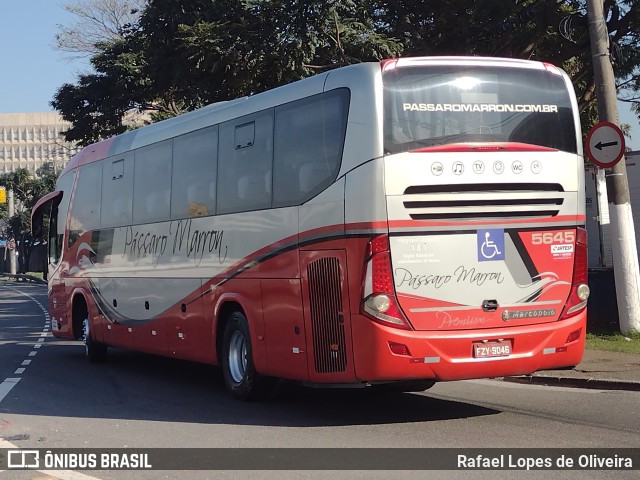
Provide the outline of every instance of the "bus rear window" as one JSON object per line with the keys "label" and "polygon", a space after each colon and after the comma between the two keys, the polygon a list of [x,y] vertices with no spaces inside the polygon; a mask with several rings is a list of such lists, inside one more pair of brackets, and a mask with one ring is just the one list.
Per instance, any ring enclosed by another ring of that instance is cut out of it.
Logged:
{"label": "bus rear window", "polygon": [[544,70],[498,67],[433,65],[405,67],[386,71],[383,76],[384,98],[385,152],[396,153],[443,144],[481,142],[518,142],[542,146],[573,153],[577,152],[576,126],[569,92],[562,77]]}

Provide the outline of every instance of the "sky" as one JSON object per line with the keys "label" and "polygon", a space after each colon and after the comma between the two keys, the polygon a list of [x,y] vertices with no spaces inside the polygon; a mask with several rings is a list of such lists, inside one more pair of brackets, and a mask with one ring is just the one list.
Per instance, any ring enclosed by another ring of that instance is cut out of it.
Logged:
{"label": "sky", "polygon": [[[65,83],[75,83],[77,74],[88,70],[88,64],[86,60],[71,59],[65,54],[54,49],[54,41],[59,25],[70,25],[73,21],[73,16],[65,11],[62,6],[65,2],[61,0],[0,0],[0,9],[4,20],[0,29],[0,45],[3,45],[2,62],[3,67],[0,71],[0,112],[32,112],[53,111],[49,104],[58,88]],[[627,146],[634,150],[640,150],[640,122],[629,110],[628,105],[619,103],[619,115],[621,123],[631,124],[631,139],[626,139]]]}
{"label": "sky", "polygon": [[49,104],[58,88],[65,83],[75,83],[75,75],[88,68],[86,61],[71,60],[61,52],[54,49],[54,41],[59,25],[71,25],[74,17],[63,9],[61,0],[0,0],[0,9],[3,19],[0,35],[0,45],[3,45],[2,62],[3,67],[0,71],[0,112],[32,112],[53,111]]}

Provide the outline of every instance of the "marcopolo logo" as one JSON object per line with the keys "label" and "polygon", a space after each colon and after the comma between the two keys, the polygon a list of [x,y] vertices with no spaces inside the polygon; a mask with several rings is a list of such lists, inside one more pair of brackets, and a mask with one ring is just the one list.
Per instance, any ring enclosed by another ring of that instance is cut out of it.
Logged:
{"label": "marcopolo logo", "polygon": [[504,321],[508,321],[512,319],[520,319],[533,318],[554,316],[556,313],[556,309],[529,309],[525,310],[504,310],[502,313],[502,318]]}

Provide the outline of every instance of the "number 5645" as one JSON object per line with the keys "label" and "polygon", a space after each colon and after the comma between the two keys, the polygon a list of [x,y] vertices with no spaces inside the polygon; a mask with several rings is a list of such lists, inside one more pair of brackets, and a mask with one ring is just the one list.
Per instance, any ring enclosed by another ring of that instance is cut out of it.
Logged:
{"label": "number 5645", "polygon": [[566,244],[573,243],[575,239],[575,231],[563,231],[561,232],[549,232],[533,233],[531,239],[533,245],[548,244]]}

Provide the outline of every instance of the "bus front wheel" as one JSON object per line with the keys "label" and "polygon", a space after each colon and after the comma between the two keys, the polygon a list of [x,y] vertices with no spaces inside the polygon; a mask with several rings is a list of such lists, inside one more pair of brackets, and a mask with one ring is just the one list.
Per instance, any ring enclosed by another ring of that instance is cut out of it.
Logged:
{"label": "bus front wheel", "polygon": [[223,375],[226,388],[233,397],[242,400],[258,400],[263,399],[269,394],[271,385],[270,379],[257,373],[253,364],[251,343],[247,320],[242,312],[236,311],[231,314],[224,331],[222,365]]}

